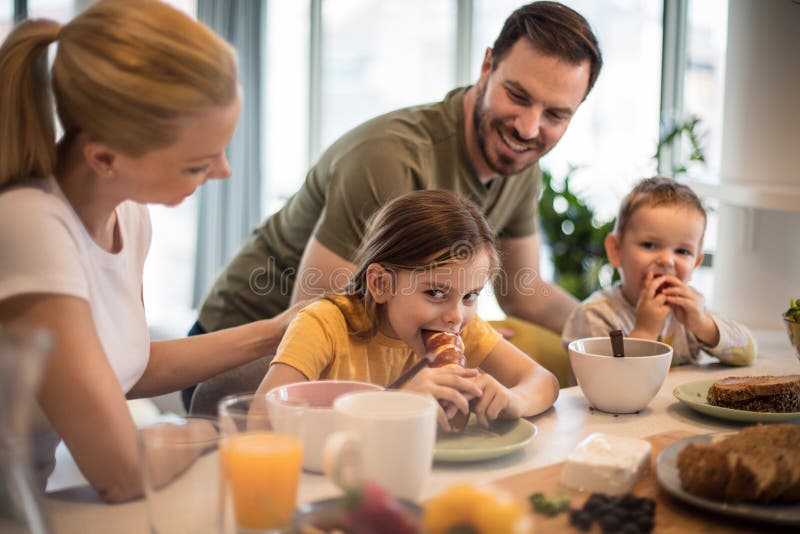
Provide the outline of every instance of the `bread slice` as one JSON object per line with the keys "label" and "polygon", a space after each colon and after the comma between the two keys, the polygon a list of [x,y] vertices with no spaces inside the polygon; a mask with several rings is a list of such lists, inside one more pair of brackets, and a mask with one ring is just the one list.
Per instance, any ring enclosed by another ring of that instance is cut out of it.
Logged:
{"label": "bread slice", "polygon": [[709,404],[717,406],[743,410],[763,412],[778,412],[782,413],[800,411],[800,375],[778,376],[727,377],[714,383],[709,389],[707,395],[707,400]]}
{"label": "bread slice", "polygon": [[774,502],[800,502],[800,426],[791,424],[759,425],[747,428],[719,442],[711,444],[690,443],[678,454],[677,462],[681,483],[687,491],[708,498],[719,500],[767,503]]}

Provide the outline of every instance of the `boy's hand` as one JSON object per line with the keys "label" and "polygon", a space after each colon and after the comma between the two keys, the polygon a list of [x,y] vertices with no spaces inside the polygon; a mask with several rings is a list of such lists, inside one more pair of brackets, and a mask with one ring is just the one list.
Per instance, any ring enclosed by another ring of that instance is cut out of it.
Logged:
{"label": "boy's hand", "polygon": [[469,400],[481,396],[482,392],[480,387],[476,384],[475,379],[479,374],[479,370],[472,368],[463,368],[459,366],[444,366],[446,367],[435,368],[425,367],[406,383],[401,389],[429,394],[439,401],[439,406],[437,412],[437,422],[443,430],[450,431],[449,419],[458,411],[469,414]]}
{"label": "boy's hand", "polygon": [[473,410],[480,425],[488,427],[490,421],[499,417],[510,418],[518,418],[522,416],[525,405],[524,400],[518,395],[498,382],[494,377],[486,373],[481,373],[473,382],[483,390],[480,399],[473,403]]}
{"label": "boy's hand", "polygon": [[676,277],[672,276],[665,276],[669,285],[663,291],[667,303],[673,311],[677,320],[683,324],[700,342],[709,347],[715,347],[719,342],[719,331],[716,323],[706,309],[702,295]]}
{"label": "boy's hand", "polygon": [[665,281],[665,276],[655,276],[652,272],[648,272],[636,306],[636,321],[634,329],[628,336],[656,340],[663,329],[665,320],[671,309],[667,303],[666,295],[659,289]]}

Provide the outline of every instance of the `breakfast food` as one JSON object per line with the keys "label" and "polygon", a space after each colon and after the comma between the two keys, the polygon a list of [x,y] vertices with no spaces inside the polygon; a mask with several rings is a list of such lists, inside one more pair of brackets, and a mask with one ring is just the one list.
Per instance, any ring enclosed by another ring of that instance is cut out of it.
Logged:
{"label": "breakfast food", "polygon": [[790,299],[790,306],[783,316],[787,319],[786,320],[797,323],[800,323],[800,298],[795,299]]}
{"label": "breakfast food", "polygon": [[657,288],[655,292],[656,296],[664,292],[667,288],[672,287],[671,283],[667,281],[663,281]]}
{"label": "breakfast food", "polygon": [[448,332],[423,330],[422,333],[423,342],[428,353],[433,353],[435,357],[431,364],[432,367],[442,367],[448,365],[456,365],[462,367],[466,366],[466,359],[464,353],[464,346],[460,335]]}
{"label": "breakfast food", "polygon": [[714,443],[691,443],[681,450],[677,457],[677,462],[681,484],[688,491],[700,496],[713,499],[764,503],[777,502],[800,502],[800,426],[792,424],[754,425]]}
{"label": "breakfast food", "polygon": [[423,531],[428,534],[451,534],[459,532],[478,534],[515,534],[532,530],[525,502],[489,485],[480,485],[469,483],[460,483],[449,487],[428,501],[424,509],[422,521]]}
{"label": "breakfast food", "polygon": [[597,521],[602,533],[648,533],[652,531],[655,523],[655,501],[645,497],[637,497],[630,493],[619,496],[610,496],[598,493],[594,493],[587,499],[582,508],[570,510],[569,523],[583,531],[589,530],[593,522]]}
{"label": "breakfast food", "polygon": [[[454,333],[438,331],[422,330],[423,343],[428,354],[433,354],[434,357],[430,364],[431,367],[443,367],[451,365],[461,367],[466,367],[466,359],[464,353],[464,345],[460,335]],[[459,431],[465,427],[469,418],[469,413],[465,413],[458,411],[450,420],[450,425],[452,430]]]}
{"label": "breakfast food", "polygon": [[651,444],[643,440],[599,433],[593,433],[579,443],[567,458],[561,473],[561,483],[570,488],[586,491],[618,495],[628,492],[641,477],[646,470],[649,463]]}
{"label": "breakfast food", "polygon": [[410,509],[380,486],[371,482],[366,482],[356,487],[350,488],[339,506],[329,508],[327,515],[318,513],[318,517],[307,517],[302,519],[295,530],[300,534],[417,534],[419,530],[416,518],[410,515]]}
{"label": "breakfast food", "polygon": [[727,377],[714,383],[709,389],[707,395],[707,400],[710,405],[742,410],[761,412],[795,412],[800,411],[800,375],[778,376]]}

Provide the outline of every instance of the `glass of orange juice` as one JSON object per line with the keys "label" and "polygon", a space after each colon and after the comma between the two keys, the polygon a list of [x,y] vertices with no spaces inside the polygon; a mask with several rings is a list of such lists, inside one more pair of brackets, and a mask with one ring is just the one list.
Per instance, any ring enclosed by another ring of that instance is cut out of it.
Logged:
{"label": "glass of orange juice", "polygon": [[222,469],[232,501],[238,532],[242,534],[278,532],[289,526],[295,507],[302,460],[303,403],[282,404],[279,410],[269,406],[266,395],[247,394],[226,396],[219,402],[218,413],[221,434],[220,457]]}

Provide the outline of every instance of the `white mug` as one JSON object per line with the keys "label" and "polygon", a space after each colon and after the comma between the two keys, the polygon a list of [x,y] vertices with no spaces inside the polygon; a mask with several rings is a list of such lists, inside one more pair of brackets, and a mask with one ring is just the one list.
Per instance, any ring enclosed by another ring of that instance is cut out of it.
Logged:
{"label": "white mug", "polygon": [[274,388],[267,393],[267,407],[278,431],[291,433],[291,429],[285,427],[291,425],[291,417],[295,404],[304,403],[303,417],[302,434],[297,436],[303,443],[303,466],[308,472],[323,473],[323,450],[327,439],[335,430],[333,404],[337,397],[358,391],[383,391],[382,387],[365,382],[330,380],[319,381],[307,381],[292,383]]}
{"label": "white mug", "polygon": [[343,395],[334,401],[334,415],[336,432],[328,440],[325,447],[324,469],[327,475],[335,484],[346,487],[362,480],[376,482],[395,496],[411,500],[418,498],[431,471],[437,428],[436,420],[437,404],[434,398],[413,393],[394,391],[360,392]]}

